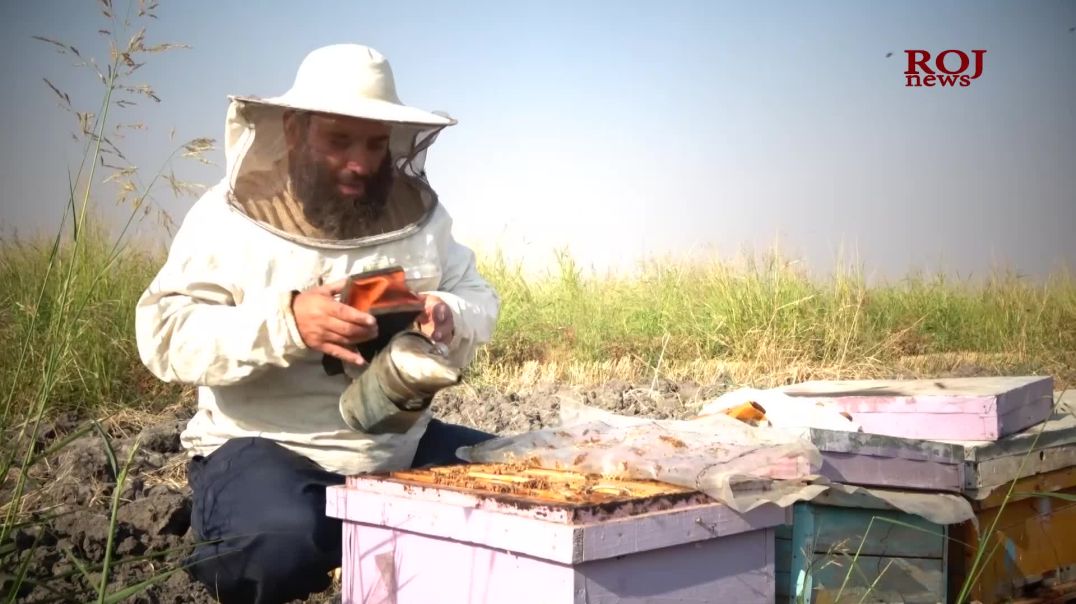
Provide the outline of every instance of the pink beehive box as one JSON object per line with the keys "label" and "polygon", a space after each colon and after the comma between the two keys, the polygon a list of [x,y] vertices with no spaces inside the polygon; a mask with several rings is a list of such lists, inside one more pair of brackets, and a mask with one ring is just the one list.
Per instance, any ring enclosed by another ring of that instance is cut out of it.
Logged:
{"label": "pink beehive box", "polygon": [[811,381],[781,388],[786,395],[805,397],[834,404],[863,426],[864,432],[915,439],[970,441],[992,441],[1043,422],[1051,416],[1053,404],[1053,380],[1049,377],[976,377],[912,380]]}
{"label": "pink beehive box", "polygon": [[785,510],[768,505],[741,515],[698,492],[648,481],[615,481],[565,472],[492,465],[425,469],[382,476],[350,476],[344,486],[328,488],[327,513],[344,521],[342,601],[346,603],[438,604],[507,603],[518,604],[688,602],[696,603],[773,602],[775,598],[774,553],[775,527],[785,522]]}

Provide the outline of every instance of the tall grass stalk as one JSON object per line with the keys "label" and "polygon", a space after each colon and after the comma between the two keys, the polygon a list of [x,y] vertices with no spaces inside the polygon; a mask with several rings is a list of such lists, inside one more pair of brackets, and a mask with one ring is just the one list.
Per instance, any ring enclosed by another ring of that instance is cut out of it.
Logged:
{"label": "tall grass stalk", "polygon": [[115,455],[110,444],[106,441],[109,451],[109,457],[113,465],[113,471],[116,476],[116,484],[113,489],[109,520],[109,527],[98,593],[98,604],[104,604],[106,600],[108,582],[112,561],[114,541],[117,525],[121,495],[132,463],[139,446],[138,440],[130,448],[127,458],[122,468],[117,468],[115,462]]}
{"label": "tall grass stalk", "polygon": [[1046,424],[1041,424],[1026,454],[1022,456],[1015,478],[1009,483],[1006,493],[989,527],[985,533],[979,532],[977,546],[971,567],[967,570],[967,574],[956,601],[961,603],[966,602],[982,574],[986,570],[988,562],[993,558],[1001,544],[1000,540],[994,543],[993,537],[1003,513],[1014,494],[1015,487],[1024,473],[1024,468],[1028,460],[1037,450],[1037,443]]}
{"label": "tall grass stalk", "polygon": [[[125,44],[120,40],[133,30],[135,2],[129,2],[124,17],[117,16],[109,0],[99,0],[102,12],[108,21],[109,59],[103,71],[74,47],[49,38],[34,36],[95,71],[105,88],[97,113],[75,112],[70,96],[46,79],[46,83],[61,102],[61,107],[77,118],[85,141],[80,164],[68,178],[69,193],[63,217],[51,244],[4,242],[0,257],[0,271],[7,286],[3,299],[7,319],[0,330],[0,346],[15,352],[0,381],[5,391],[0,419],[0,433],[4,438],[0,451],[0,508],[4,511],[0,529],[0,563],[17,563],[20,573],[8,582],[7,601],[16,601],[42,531],[36,531],[34,543],[26,553],[6,546],[12,543],[12,533],[20,527],[45,521],[24,521],[30,511],[24,508],[31,468],[43,457],[37,446],[43,420],[58,408],[56,394],[66,384],[76,396],[82,395],[117,363],[106,354],[86,357],[87,341],[103,336],[106,341],[128,325],[128,320],[117,320],[116,312],[130,313],[130,306],[120,309],[127,299],[115,300],[116,291],[101,291],[114,280],[113,273],[123,260],[127,231],[148,201],[151,189],[162,176],[164,167],[152,176],[147,187],[139,188],[136,167],[115,165],[116,158],[127,160],[109,137],[112,125],[112,108],[134,104],[121,93],[142,95],[160,101],[147,85],[131,85],[127,79],[142,65],[137,60],[142,54],[165,51],[177,45],[144,46],[145,28],[138,29]],[[119,201],[129,204],[130,212],[125,225],[113,237],[93,222],[93,204],[99,189],[99,167],[113,171],[104,182],[119,182]],[[118,468],[110,454],[114,478],[110,525],[97,600],[105,601],[121,492],[128,465]],[[198,139],[177,148],[195,159],[210,148],[207,139]],[[137,17],[144,20],[155,18],[156,2],[137,2]],[[113,301],[113,312],[97,314],[100,302]],[[168,177],[174,190],[183,186],[172,176]],[[101,330],[99,323],[111,320],[115,323]],[[106,448],[112,449],[106,434]],[[111,392],[102,389],[97,396]]]}
{"label": "tall grass stalk", "polygon": [[[19,514],[27,476],[25,469],[29,467],[35,452],[35,443],[40,425],[51,397],[60,360],[66,357],[70,347],[71,337],[67,319],[77,320],[85,305],[79,304],[77,310],[72,309],[76,281],[82,271],[92,271],[93,281],[98,279],[100,273],[82,264],[80,250],[83,239],[80,234],[84,225],[95,173],[99,159],[112,93],[115,87],[115,68],[119,66],[114,62],[107,88],[102,115],[94,132],[96,143],[92,149],[89,173],[81,200],[70,199],[71,208],[77,211],[70,246],[70,260],[66,265],[56,292],[55,311],[46,316],[42,340],[34,342],[28,337],[20,351],[15,377],[17,381],[29,355],[31,344],[42,346],[47,352],[30,413],[30,421],[22,424],[14,442],[26,444],[13,495],[3,523],[0,527],[0,543],[5,541],[12,525]],[[60,256],[62,235],[58,235],[50,252],[38,299],[38,310],[46,300],[45,296],[50,278]],[[12,390],[5,401],[4,413],[0,420],[0,429],[7,431],[11,401],[14,395]],[[5,457],[3,477],[6,477],[17,451],[13,448]],[[37,328],[40,310],[31,318],[31,327]],[[29,439],[25,438],[28,424],[30,428]]]}
{"label": "tall grass stalk", "polygon": [[842,597],[851,577],[853,569],[856,569],[858,560],[862,551],[863,547],[867,540],[875,520],[880,519],[878,516],[872,516],[856,550],[853,555],[848,569],[846,572],[835,598],[835,602],[840,602]]}

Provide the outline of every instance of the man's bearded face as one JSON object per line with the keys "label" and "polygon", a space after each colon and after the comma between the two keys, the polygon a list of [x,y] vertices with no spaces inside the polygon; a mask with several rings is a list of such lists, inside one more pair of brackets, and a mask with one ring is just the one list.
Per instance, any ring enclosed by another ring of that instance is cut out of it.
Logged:
{"label": "man's bearded face", "polygon": [[377,220],[385,207],[392,182],[392,167],[388,149],[390,129],[387,124],[366,120],[316,114],[290,114],[285,125],[289,146],[289,173],[293,191],[301,203],[307,220],[328,233],[343,236],[343,231]]}

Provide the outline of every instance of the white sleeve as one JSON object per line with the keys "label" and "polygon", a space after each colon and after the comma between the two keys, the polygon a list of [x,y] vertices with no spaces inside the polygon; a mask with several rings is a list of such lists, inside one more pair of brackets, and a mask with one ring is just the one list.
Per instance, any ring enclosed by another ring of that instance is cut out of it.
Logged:
{"label": "white sleeve", "polygon": [[229,274],[229,267],[236,271],[236,263],[227,259],[210,235],[211,229],[193,208],[177,234],[165,264],[136,305],[136,339],[141,360],[154,375],[165,381],[210,386],[234,384],[269,366],[286,367],[305,347],[299,334],[291,308],[292,291],[260,291],[246,296],[238,284],[240,275]]}

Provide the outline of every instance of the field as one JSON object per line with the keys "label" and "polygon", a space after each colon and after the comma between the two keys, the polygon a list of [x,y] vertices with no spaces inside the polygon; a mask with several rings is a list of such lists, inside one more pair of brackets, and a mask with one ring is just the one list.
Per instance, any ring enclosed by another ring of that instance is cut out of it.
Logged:
{"label": "field", "polygon": [[[587,386],[615,380],[647,384],[662,380],[702,384],[771,386],[814,378],[1002,374],[1053,374],[1059,389],[1076,384],[1076,279],[1060,273],[1041,283],[1001,273],[977,283],[952,281],[940,276],[913,275],[895,284],[870,287],[856,272],[844,272],[818,280],[798,271],[779,257],[723,263],[652,262],[630,276],[586,275],[565,255],[559,267],[544,275],[530,277],[498,257],[483,259],[480,269],[502,296],[502,312],[494,340],[480,353],[466,382],[473,388],[505,392],[552,384]],[[48,406],[51,411],[77,410],[92,415],[157,411],[193,401],[191,391],[159,383],[139,363],[133,340],[133,307],[163,260],[165,251],[126,250],[109,263],[112,240],[104,230],[90,230],[82,241],[79,262],[86,274],[73,275],[71,298],[86,301],[79,319],[61,325],[71,335]],[[27,409],[39,376],[30,370],[13,383],[22,343],[34,340],[31,324],[36,315],[39,327],[58,311],[60,282],[53,278],[38,304],[52,241],[4,241],[0,258],[0,392],[15,391],[14,410]],[[49,351],[30,345],[27,367],[41,367]],[[90,267],[109,266],[95,283]],[[71,264],[71,254],[60,253],[59,267]]]}
{"label": "field", "polygon": [[[569,396],[619,413],[686,418],[708,399],[736,386],[766,387],[814,378],[1012,374],[1052,374],[1059,390],[1076,383],[1076,282],[1065,273],[1039,283],[1001,274],[978,283],[950,281],[940,276],[913,276],[893,285],[868,286],[854,271],[814,279],[779,257],[723,263],[653,262],[626,276],[586,274],[564,255],[558,268],[543,276],[529,276],[498,257],[483,259],[480,269],[502,296],[502,315],[493,341],[481,351],[463,385],[440,394],[433,408],[444,419],[503,434],[547,426],[556,421],[559,396]],[[114,234],[87,226],[74,244],[53,249],[51,241],[6,241],[0,252],[0,392],[6,393],[5,451],[12,466],[2,490],[14,542],[39,539],[23,590],[30,601],[48,601],[48,591],[33,582],[55,575],[48,589],[76,594],[101,580],[93,570],[112,549],[118,561],[107,580],[112,594],[176,566],[184,555],[190,504],[178,434],[194,407],[192,390],[158,382],[140,365],[133,341],[133,305],[164,259],[164,250],[113,249]],[[181,572],[142,592],[147,601],[208,596]],[[36,452],[55,449],[25,473],[25,483],[17,493],[19,458],[32,440]],[[17,528],[51,513],[60,514],[44,529]],[[118,526],[109,542],[109,518]]]}
{"label": "field", "polygon": [[[177,145],[157,173],[141,173],[115,144],[143,129],[123,115],[136,101],[162,101],[136,70],[154,54],[184,47],[180,44],[146,44],[144,26],[155,18],[156,2],[129,3],[122,19],[108,0],[100,0],[102,45],[96,63],[64,41],[34,37],[101,79],[101,98],[74,99],[50,80],[45,80],[61,109],[78,123],[82,163],[56,175],[71,184],[67,216],[51,238],[0,239],[0,598],[6,601],[211,602],[210,594],[182,571],[182,560],[190,548],[191,503],[179,433],[195,409],[192,388],[159,383],[140,363],[134,344],[134,304],[165,258],[166,248],[126,243],[126,230],[103,227],[94,221],[95,206],[111,197],[135,219],[152,209],[152,189],[168,186],[177,195],[199,191],[172,173],[172,159],[203,161],[213,142],[202,137]],[[773,253],[724,260],[654,259],[628,274],[597,274],[582,269],[565,253],[548,273],[534,276],[496,255],[480,259],[480,269],[502,297],[501,317],[493,341],[481,350],[461,385],[438,394],[433,409],[441,418],[503,435],[555,423],[560,397],[567,396],[622,414],[688,418],[706,401],[737,386],[768,387],[816,378],[892,377],[1050,374],[1058,390],[1076,386],[1076,275],[1063,271],[1039,281],[1001,272],[972,281],[956,281],[942,275],[912,274],[889,284],[868,284],[861,269],[845,266],[828,275],[807,273],[799,264]]]}

